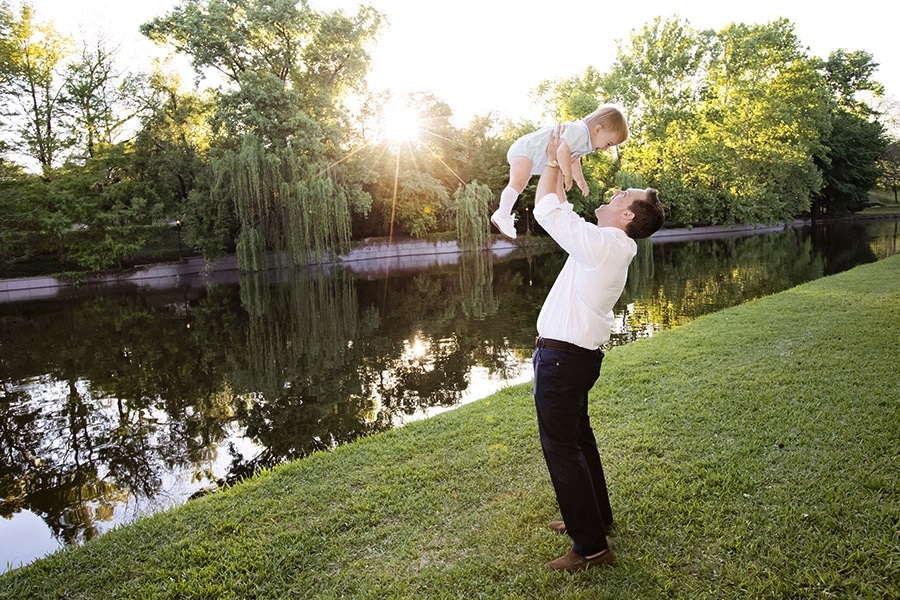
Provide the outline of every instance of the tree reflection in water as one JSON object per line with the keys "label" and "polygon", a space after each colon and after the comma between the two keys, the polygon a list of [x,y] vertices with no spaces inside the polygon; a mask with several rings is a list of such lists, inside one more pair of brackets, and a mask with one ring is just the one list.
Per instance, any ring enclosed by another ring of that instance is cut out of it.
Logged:
{"label": "tree reflection in water", "polygon": [[492,254],[485,252],[465,252],[459,256],[460,267],[459,272],[461,307],[466,316],[473,319],[481,319],[496,314],[498,306],[493,290],[493,265]]}
{"label": "tree reflection in water", "polygon": [[[463,252],[451,266],[361,275],[344,266],[242,274],[238,284],[217,284],[160,291],[76,289],[57,299],[0,304],[0,462],[0,515],[9,519],[27,510],[38,516],[61,544],[77,544],[122,523],[220,485],[232,483],[263,468],[390,428],[435,409],[456,406],[472,391],[474,372],[487,373],[498,386],[527,372],[537,312],[565,257],[551,245],[522,250],[503,261],[486,252]],[[885,222],[712,240],[643,242],[616,314],[617,324],[611,345],[622,344],[708,313],[897,252],[896,222]],[[33,560],[4,547],[3,563]]]}

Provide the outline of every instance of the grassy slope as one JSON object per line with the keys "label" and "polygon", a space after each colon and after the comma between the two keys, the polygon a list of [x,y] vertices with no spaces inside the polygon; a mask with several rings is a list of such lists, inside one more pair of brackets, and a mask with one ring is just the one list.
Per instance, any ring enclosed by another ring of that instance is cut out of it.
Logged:
{"label": "grassy slope", "polygon": [[537,441],[530,385],[513,387],[468,406],[287,465],[236,488],[142,520],[0,578],[0,597],[7,598],[691,598],[900,598],[900,449],[900,255],[699,319],[677,329],[610,351],[594,393],[592,412],[618,522],[610,543],[618,557],[615,566],[567,576],[543,571],[542,563],[568,550],[568,539],[546,530],[545,523],[558,515]]}

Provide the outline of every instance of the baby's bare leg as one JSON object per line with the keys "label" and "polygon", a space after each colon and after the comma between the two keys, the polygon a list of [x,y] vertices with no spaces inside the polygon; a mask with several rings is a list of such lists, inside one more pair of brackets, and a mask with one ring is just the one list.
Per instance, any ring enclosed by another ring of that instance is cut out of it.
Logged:
{"label": "baby's bare leg", "polygon": [[532,164],[531,160],[524,156],[513,156],[510,162],[510,177],[509,186],[516,190],[517,194],[521,194],[524,189],[527,185],[531,177],[531,170]]}
{"label": "baby's bare leg", "polygon": [[501,192],[500,201],[498,212],[503,215],[509,215],[518,197],[526,187],[531,177],[531,162],[527,157],[521,156],[513,156],[510,162],[510,176],[509,183],[505,189]]}

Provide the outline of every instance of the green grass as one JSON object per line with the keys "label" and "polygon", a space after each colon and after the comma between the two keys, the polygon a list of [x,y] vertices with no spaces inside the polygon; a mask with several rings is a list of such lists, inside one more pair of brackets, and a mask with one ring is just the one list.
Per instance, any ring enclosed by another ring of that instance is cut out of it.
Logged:
{"label": "green grass", "polygon": [[864,216],[867,215],[879,214],[892,215],[900,211],[900,205],[895,198],[893,192],[885,190],[878,189],[870,191],[868,195],[869,201],[873,205],[863,210],[860,214]]}
{"label": "green grass", "polygon": [[900,598],[900,255],[701,318],[676,329],[611,350],[593,394],[592,417],[608,476],[617,523],[611,542],[616,564],[571,575],[546,572],[541,565],[569,549],[568,539],[544,527],[558,514],[538,445],[530,385],[516,386],[462,408],[287,465],[232,489],[144,519],[0,577],[2,598],[179,598],[467,598],[631,599]]}

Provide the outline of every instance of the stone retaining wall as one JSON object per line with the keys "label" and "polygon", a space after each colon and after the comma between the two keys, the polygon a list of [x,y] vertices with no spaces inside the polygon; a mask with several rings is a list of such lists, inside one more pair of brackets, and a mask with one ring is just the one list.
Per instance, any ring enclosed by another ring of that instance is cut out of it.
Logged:
{"label": "stone retaining wall", "polygon": [[[0,280],[0,303],[50,298],[57,296],[62,289],[77,286],[105,286],[131,284],[141,287],[165,289],[184,284],[201,285],[238,281],[240,274],[235,256],[230,256],[208,263],[201,257],[190,257],[180,262],[158,264],[135,268],[123,273],[88,275],[78,281],[74,282],[47,276]],[[405,270],[419,270],[432,267],[457,264],[460,251],[456,241],[437,242],[417,241],[405,241],[397,243],[362,243],[330,263],[314,263],[310,265],[319,268],[338,264],[345,265],[353,272],[372,276]],[[520,246],[503,238],[494,241],[489,250],[499,257],[507,255]],[[270,269],[278,268],[275,258],[270,257]]]}

